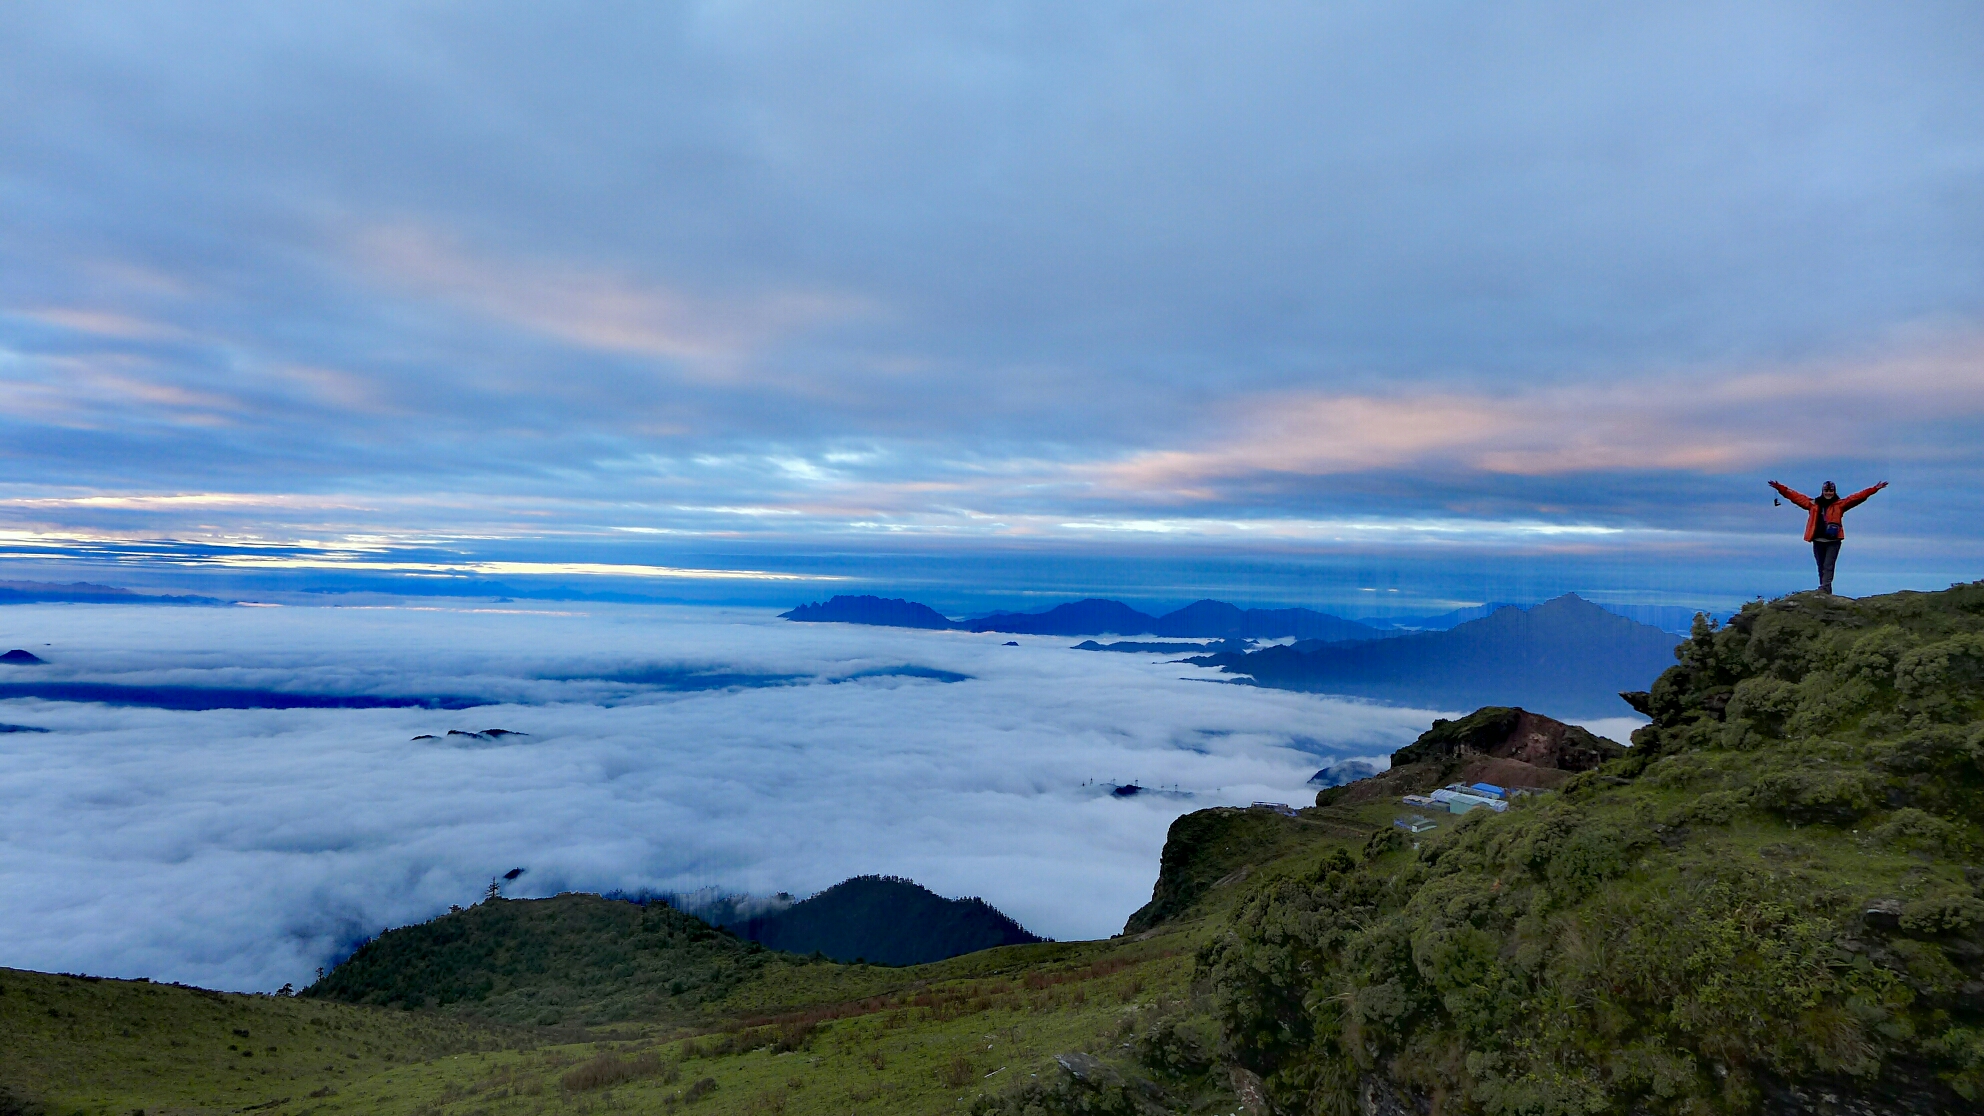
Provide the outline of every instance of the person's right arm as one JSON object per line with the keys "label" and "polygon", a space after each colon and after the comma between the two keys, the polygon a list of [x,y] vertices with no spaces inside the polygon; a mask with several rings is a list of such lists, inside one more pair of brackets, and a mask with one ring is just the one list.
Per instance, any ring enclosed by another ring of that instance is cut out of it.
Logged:
{"label": "person's right arm", "polygon": [[1811,499],[1803,494],[1773,480],[1767,483],[1797,506],[1809,511],[1813,505]]}

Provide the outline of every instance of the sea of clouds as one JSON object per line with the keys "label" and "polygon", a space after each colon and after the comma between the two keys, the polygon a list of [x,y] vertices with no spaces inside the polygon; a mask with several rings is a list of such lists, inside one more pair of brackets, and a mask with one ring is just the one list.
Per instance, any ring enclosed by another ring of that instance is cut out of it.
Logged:
{"label": "sea of clouds", "polygon": [[[0,700],[0,721],[51,730],[0,734],[0,966],[173,980],[238,990],[304,983],[366,936],[476,901],[498,873],[527,868],[504,892],[519,897],[614,889],[809,894],[859,872],[906,875],[946,895],[980,895],[1039,933],[1067,940],[1109,935],[1149,896],[1168,823],[1188,810],[1264,799],[1304,805],[1309,775],[1336,758],[1381,757],[1421,732],[1435,713],[1235,685],[1163,657],[1074,651],[1069,639],[795,624],[758,610],[589,605],[574,608],[466,607],[176,609],[87,605],[10,607],[0,612],[0,649],[22,646],[50,660],[46,667],[2,667],[5,682],[84,681],[353,695],[478,697],[493,703],[469,709],[221,709],[196,712],[33,699]],[[528,736],[414,741],[414,736],[501,727]],[[1114,797],[1108,784],[1133,781],[1182,793]]]}

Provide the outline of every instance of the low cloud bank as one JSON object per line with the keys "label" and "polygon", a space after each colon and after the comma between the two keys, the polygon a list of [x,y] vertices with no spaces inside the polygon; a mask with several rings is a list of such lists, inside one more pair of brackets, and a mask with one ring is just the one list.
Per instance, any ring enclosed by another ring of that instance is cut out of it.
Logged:
{"label": "low cloud bank", "polygon": [[[807,895],[857,873],[906,875],[945,895],[980,895],[1036,932],[1066,940],[1109,934],[1149,895],[1166,826],[1177,814],[1212,804],[1301,800],[1319,762],[1385,754],[1413,738],[1435,714],[1206,682],[1211,672],[1137,656],[1076,653],[1061,639],[916,631],[784,624],[765,612],[602,606],[559,614],[380,609],[155,610],[106,606],[7,609],[4,639],[44,655],[36,680],[359,695],[476,693],[500,703],[463,712],[421,708],[165,709],[20,699],[0,702],[0,719],[53,730],[0,736],[0,965],[168,979],[244,990],[300,983],[365,936],[472,901],[501,872],[529,868],[506,892],[528,897],[572,889]],[[1192,798],[1109,796],[1107,782],[1182,787]],[[724,675],[741,681],[721,689],[670,688],[645,681]],[[528,735],[448,741],[447,731],[495,728]]]}

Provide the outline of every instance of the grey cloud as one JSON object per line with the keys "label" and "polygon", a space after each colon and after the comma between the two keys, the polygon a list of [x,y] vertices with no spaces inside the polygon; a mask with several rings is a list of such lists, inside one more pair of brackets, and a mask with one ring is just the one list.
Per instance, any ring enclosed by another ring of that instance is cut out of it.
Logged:
{"label": "grey cloud", "polygon": [[[1959,3],[1892,8],[1746,4],[1597,13],[1572,4],[1485,10],[1457,5],[753,5],[20,6],[0,20],[0,373],[10,385],[3,451],[33,485],[368,493],[406,489],[540,500],[560,525],[591,522],[575,503],[607,484],[618,498],[713,506],[814,497],[766,461],[872,453],[842,474],[869,484],[966,485],[1010,473],[1011,486],[915,497],[905,516],[965,507],[987,515],[1146,514],[1157,505],[1024,474],[1198,445],[1221,406],[1279,392],[1522,391],[1579,382],[1667,385],[1670,374],[1905,348],[1913,325],[1975,329],[1984,292],[1978,20]],[[1559,518],[1615,517],[1632,480],[1602,469],[1518,501]],[[1967,413],[1939,431],[1874,414],[1868,424],[1937,458],[1926,484],[1968,471],[1977,422]],[[1210,515],[1301,510],[1318,498],[1300,482],[1264,474],[1204,501]],[[1390,495],[1442,475],[1416,464],[1337,492],[1406,514]],[[860,493],[820,517],[837,526],[902,510]],[[429,249],[424,261],[376,248],[396,236]],[[1657,469],[1686,490],[1717,470]],[[1504,484],[1475,470],[1462,487]]]}

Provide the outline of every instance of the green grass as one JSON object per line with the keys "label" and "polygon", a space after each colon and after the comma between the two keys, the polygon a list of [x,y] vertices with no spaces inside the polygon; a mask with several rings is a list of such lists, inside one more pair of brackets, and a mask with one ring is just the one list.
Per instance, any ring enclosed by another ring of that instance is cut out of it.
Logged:
{"label": "green grass", "polygon": [[598,1023],[629,1019],[693,1021],[724,1003],[731,992],[769,968],[806,967],[805,959],[772,952],[661,904],[642,906],[579,893],[532,901],[490,900],[422,924],[392,930],[363,945],[355,954],[301,994],[305,997],[386,1006],[434,1008],[517,1024]]}
{"label": "green grass", "polygon": [[[909,969],[811,964],[767,967],[768,978],[738,991],[734,1010],[694,1025],[629,1020],[576,1040],[570,1028],[493,1028],[453,1013],[265,996],[225,995],[172,986],[5,971],[0,1018],[9,1041],[0,1055],[0,1078],[39,1099],[51,1114],[170,1112],[453,1114],[617,1111],[727,1113],[952,1113],[980,1098],[1061,1074],[1052,1056],[1077,1051],[1107,1058],[1137,1074],[1137,1038],[1158,1024],[1206,1017],[1203,995],[1194,1000],[1192,973],[1204,923],[1147,939],[1008,947]],[[1231,1111],[1230,1098],[1210,1079],[1168,1082],[1168,1094],[1188,1111]],[[688,1096],[705,1079],[706,1096]]]}
{"label": "green grass", "polygon": [[[1071,966],[1037,979],[988,977],[924,983],[875,1003],[843,1005],[848,1014],[803,1011],[759,1020],[742,1019],[695,1037],[675,1037],[656,1028],[610,1041],[460,1055],[373,1076],[297,1112],[528,1113],[547,1111],[693,1111],[705,1113],[951,1113],[980,1094],[1052,1066],[1052,1055],[1075,1049],[1106,1054],[1132,1040],[1145,1018],[1182,1010],[1188,996],[1191,955],[1159,951],[1136,963]],[[648,1070],[615,1084],[586,1089],[588,1067],[640,1067],[645,1054]],[[700,1100],[685,1100],[690,1089],[707,1078],[716,1087]]]}
{"label": "green grass", "polygon": [[452,1018],[307,1001],[291,997],[236,995],[137,981],[98,980],[0,969],[0,1081],[44,1102],[55,1113],[105,1112],[123,1114],[138,1108],[233,1111],[285,1097],[301,1100],[314,1091],[372,1077],[385,1069],[451,1052],[493,1048],[516,1039],[514,1034]]}
{"label": "green grass", "polygon": [[1160,875],[1151,902],[1131,915],[1125,930],[1133,935],[1182,917],[1203,917],[1223,911],[1227,901],[1262,882],[1255,876],[1275,864],[1297,860],[1320,849],[1342,845],[1361,846],[1371,832],[1389,824],[1389,814],[1380,809],[1351,810],[1332,808],[1302,810],[1299,817],[1288,817],[1268,810],[1221,807],[1178,817],[1170,827],[1160,864]]}

